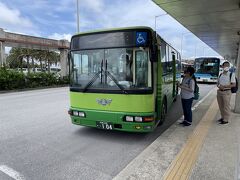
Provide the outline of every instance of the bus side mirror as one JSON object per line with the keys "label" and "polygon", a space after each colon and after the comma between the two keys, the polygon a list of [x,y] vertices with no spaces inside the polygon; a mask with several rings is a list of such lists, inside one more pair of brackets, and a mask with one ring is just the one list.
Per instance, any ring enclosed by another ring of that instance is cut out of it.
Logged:
{"label": "bus side mirror", "polygon": [[158,46],[157,45],[153,45],[153,47],[150,54],[150,61],[153,62],[157,62],[158,58]]}
{"label": "bus side mirror", "polygon": [[70,51],[69,50],[67,57],[68,55],[68,61],[70,61],[71,55]]}
{"label": "bus side mirror", "polygon": [[170,52],[172,53],[172,58],[174,62],[176,59],[176,55],[174,51]]}
{"label": "bus side mirror", "polygon": [[152,42],[151,46],[152,46],[150,54],[150,61],[153,62],[157,62],[158,60],[158,50],[157,39],[157,35],[155,30],[152,35]]}

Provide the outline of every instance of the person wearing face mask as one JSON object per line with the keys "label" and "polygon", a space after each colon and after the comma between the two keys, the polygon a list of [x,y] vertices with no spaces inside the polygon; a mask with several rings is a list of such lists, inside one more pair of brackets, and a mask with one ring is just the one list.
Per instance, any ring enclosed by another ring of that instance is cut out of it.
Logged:
{"label": "person wearing face mask", "polygon": [[194,74],[195,71],[193,67],[188,67],[186,71],[184,71],[184,77],[181,84],[177,86],[180,88],[181,88],[181,96],[182,106],[184,117],[184,121],[179,124],[182,124],[184,126],[190,126],[192,123],[192,109],[191,111],[194,94],[194,90],[196,81]]}
{"label": "person wearing face mask", "polygon": [[217,121],[221,124],[228,124],[231,112],[230,99],[231,101],[231,88],[236,86],[236,82],[235,75],[233,72],[230,76],[231,72],[229,72],[230,67],[230,63],[226,61],[222,64],[223,72],[219,77],[218,79],[217,86],[218,87],[217,94],[217,100],[219,107],[221,115],[221,118]]}

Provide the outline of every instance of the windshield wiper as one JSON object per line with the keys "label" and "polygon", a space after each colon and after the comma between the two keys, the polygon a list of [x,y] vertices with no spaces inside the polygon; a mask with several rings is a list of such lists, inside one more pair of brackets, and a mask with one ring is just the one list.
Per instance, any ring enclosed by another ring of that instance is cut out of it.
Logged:
{"label": "windshield wiper", "polygon": [[101,66],[101,71],[100,71],[94,75],[92,79],[89,82],[83,89],[83,92],[86,92],[89,87],[92,86],[93,83],[97,80],[99,75],[101,76],[101,85],[103,82],[103,71],[105,75],[105,84],[107,84],[107,76],[110,77],[110,78],[117,86],[124,94],[128,94],[125,90],[123,86],[119,84],[116,78],[108,71],[107,70],[107,61],[106,59],[105,70],[104,72],[103,67],[103,61],[102,59]]}
{"label": "windshield wiper", "polygon": [[117,86],[124,94],[128,94],[125,90],[123,86],[120,85],[115,77],[108,71],[107,70],[107,61],[106,59],[105,70],[105,82],[107,85],[107,77],[108,75]]}
{"label": "windshield wiper", "polygon": [[92,86],[93,83],[97,80],[99,75],[101,75],[101,85],[102,83],[102,79],[103,65],[103,61],[102,59],[101,66],[101,71],[100,71],[93,76],[93,77],[89,82],[83,89],[83,92],[87,92],[86,91],[90,86]]}
{"label": "windshield wiper", "polygon": [[101,73],[101,71],[97,72],[99,73],[96,73],[86,86],[83,88],[83,92],[87,92],[86,91],[90,86],[92,86],[92,85],[98,78],[98,77]]}
{"label": "windshield wiper", "polygon": [[113,81],[117,86],[124,94],[128,94],[127,91],[125,91],[124,87],[120,85],[115,77],[108,71],[106,71],[107,74]]}
{"label": "windshield wiper", "polygon": [[103,68],[103,60],[102,58],[101,67],[101,72],[100,70],[101,76],[101,83],[102,85],[102,80],[103,74],[102,76]]}

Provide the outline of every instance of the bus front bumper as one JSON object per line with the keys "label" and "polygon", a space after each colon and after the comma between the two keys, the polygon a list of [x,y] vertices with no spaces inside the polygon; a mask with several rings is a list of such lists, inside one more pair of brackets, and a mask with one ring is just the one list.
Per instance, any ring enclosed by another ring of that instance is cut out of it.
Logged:
{"label": "bus front bumper", "polygon": [[[70,109],[69,112],[71,119],[72,123],[76,125],[98,128],[98,129],[113,130],[132,132],[152,132],[155,128],[157,125],[155,119],[155,115],[153,112],[149,113],[140,113],[118,112],[112,112],[104,111],[76,109]],[[152,117],[153,120],[149,122],[136,122],[135,119],[139,119],[141,117]],[[126,120],[126,116],[130,117],[134,118],[132,122],[127,122]]]}

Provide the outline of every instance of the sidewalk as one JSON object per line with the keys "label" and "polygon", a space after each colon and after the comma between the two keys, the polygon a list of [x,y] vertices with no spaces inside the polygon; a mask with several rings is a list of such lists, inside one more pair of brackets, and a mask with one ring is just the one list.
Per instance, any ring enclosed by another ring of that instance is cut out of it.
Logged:
{"label": "sidewalk", "polygon": [[[177,122],[173,125],[158,138],[129,164],[113,179],[118,180],[146,180],[175,179],[208,180],[227,180],[237,179],[240,173],[239,154],[240,117],[240,114],[232,114],[230,123],[226,125],[219,125],[216,121],[220,117],[216,100],[216,91],[214,90],[193,112],[193,125],[190,127],[182,127]],[[235,95],[233,95],[231,103],[235,102]]]}

